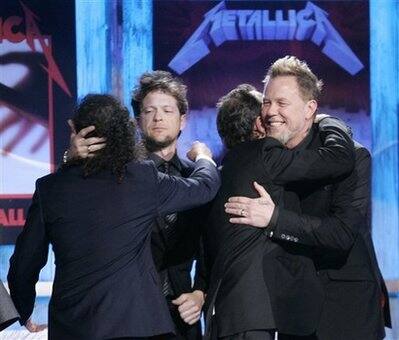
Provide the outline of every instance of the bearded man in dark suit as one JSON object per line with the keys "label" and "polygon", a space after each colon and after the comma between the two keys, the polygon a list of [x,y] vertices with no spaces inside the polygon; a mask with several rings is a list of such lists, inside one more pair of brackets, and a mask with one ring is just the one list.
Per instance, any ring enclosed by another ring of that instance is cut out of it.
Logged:
{"label": "bearded man in dark suit", "polygon": [[[299,251],[291,252],[281,244],[271,242],[271,234],[252,227],[234,226],[224,212],[224,204],[229,197],[235,195],[249,195],[256,198],[257,190],[262,190],[259,184],[267,187],[274,201],[283,203],[285,184],[297,181],[312,181],[316,178],[330,181],[352,170],[354,162],[353,143],[348,134],[347,127],[336,120],[324,119],[320,122],[320,128],[323,132],[323,146],[314,151],[294,152],[287,150],[278,140],[268,137],[264,138],[264,131],[260,122],[261,96],[252,86],[243,84],[237,87],[219,101],[217,123],[219,133],[225,145],[229,149],[223,161],[222,174],[222,185],[212,205],[206,231],[205,246],[208,267],[212,268],[210,287],[207,298],[207,335],[215,339],[274,339],[274,329],[306,335],[314,331],[323,300],[321,286],[318,281],[312,260]],[[310,116],[315,113],[316,105],[313,101],[303,105],[303,110]],[[298,209],[299,200],[290,203],[290,209]],[[287,310],[301,314],[295,319],[291,318]],[[287,233],[286,237],[296,243],[297,239]],[[242,216],[246,216],[247,210],[241,209],[238,213]],[[208,325],[212,314],[212,326]]]}
{"label": "bearded man in dark suit", "polygon": [[[204,300],[205,280],[206,272],[204,267],[201,235],[202,207],[177,214],[176,212],[164,216],[160,216],[154,221],[151,241],[153,258],[162,284],[162,290],[167,302],[175,327],[176,334],[174,340],[196,340],[201,339],[201,326],[199,320]],[[179,156],[177,150],[178,139],[185,126],[188,113],[187,89],[182,80],[165,71],[158,70],[144,73],[140,76],[138,85],[134,89],[131,102],[134,114],[138,122],[148,158],[153,161],[158,171],[185,178],[190,176],[194,168],[194,163]],[[94,127],[89,127],[71,135],[71,147],[69,151],[69,157],[78,157],[82,158],[91,157],[99,150],[106,145],[102,138],[84,138]],[[195,259],[196,269],[193,284],[190,273]]]}
{"label": "bearded man in dark suit", "polygon": [[[248,217],[233,219],[238,223],[260,227],[273,234],[273,242],[283,242],[293,251],[299,246],[308,256],[313,258],[325,297],[315,333],[306,338],[294,336],[296,333],[280,334],[280,339],[357,340],[377,340],[385,337],[384,325],[391,326],[387,292],[376,258],[370,232],[370,176],[371,160],[368,150],[356,143],[355,148],[355,166],[352,172],[329,183],[324,180],[315,179],[311,185],[300,181],[286,186],[288,203],[295,195],[299,195],[303,216],[286,206],[274,205],[267,196],[260,199],[253,199],[246,197],[232,197],[227,205],[226,212],[237,215],[239,208],[248,211]],[[316,150],[322,143],[320,127],[301,108],[299,104],[317,99],[321,89],[321,83],[306,64],[295,57],[287,57],[275,61],[268,70],[266,75],[262,110],[262,119],[268,135],[279,140],[289,149],[295,152],[302,152],[306,150]],[[277,216],[274,223],[268,224],[271,214]],[[294,319],[301,316],[287,310]],[[293,236],[298,241],[294,243],[287,235]]]}

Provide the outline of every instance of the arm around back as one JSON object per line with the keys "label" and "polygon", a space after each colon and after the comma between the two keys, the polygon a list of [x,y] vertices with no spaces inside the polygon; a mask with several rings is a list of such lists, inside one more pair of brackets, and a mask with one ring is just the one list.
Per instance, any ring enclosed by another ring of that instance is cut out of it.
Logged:
{"label": "arm around back", "polygon": [[361,226],[368,223],[369,217],[370,195],[370,180],[371,158],[369,152],[364,148],[359,148],[356,152],[356,165],[354,170],[351,175],[335,185],[334,184],[332,201],[328,215],[324,217],[320,217],[300,214],[283,209],[279,209],[277,222],[275,226],[270,226],[273,231],[273,237],[288,239],[306,245],[327,249],[346,252],[350,250],[355,241]]}
{"label": "arm around back", "polygon": [[[313,150],[288,150],[281,147],[274,147],[269,150],[265,149],[265,162],[270,170],[270,174],[277,184],[285,184],[289,182],[300,181],[333,180],[353,170],[355,163],[354,143],[350,135],[350,131],[346,125],[338,119],[327,117],[322,120],[319,124],[319,128],[320,136],[323,141],[323,146]],[[266,143],[266,148],[276,145]]]}
{"label": "arm around back", "polygon": [[213,163],[206,159],[200,159],[195,162],[195,167],[190,177],[185,178],[169,176],[162,173],[158,173],[154,166],[153,170],[157,179],[158,193],[158,211],[160,215],[190,209],[208,202],[214,198],[220,186],[220,176],[216,167]]}

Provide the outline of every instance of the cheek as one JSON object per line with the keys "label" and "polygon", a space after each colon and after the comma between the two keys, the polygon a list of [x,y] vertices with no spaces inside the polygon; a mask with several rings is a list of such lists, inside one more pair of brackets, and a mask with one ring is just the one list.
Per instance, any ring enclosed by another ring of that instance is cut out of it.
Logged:
{"label": "cheek", "polygon": [[175,127],[175,129],[180,131],[180,130],[182,126],[182,122],[180,118],[181,117],[178,117],[174,119],[172,125],[173,123],[173,127]]}
{"label": "cheek", "polygon": [[143,132],[147,132],[149,129],[150,123],[151,121],[145,118],[141,118],[140,121],[140,127]]}
{"label": "cheek", "polygon": [[301,128],[304,124],[304,116],[302,110],[301,112],[301,108],[295,108],[286,112],[286,119],[288,127],[292,130],[296,130]]}

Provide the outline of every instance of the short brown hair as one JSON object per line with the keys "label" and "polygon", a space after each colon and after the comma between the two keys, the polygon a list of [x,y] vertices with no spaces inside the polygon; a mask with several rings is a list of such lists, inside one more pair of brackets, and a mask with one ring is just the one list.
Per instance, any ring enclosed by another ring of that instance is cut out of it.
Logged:
{"label": "short brown hair", "polygon": [[323,81],[318,79],[314,73],[311,70],[305,61],[300,61],[297,57],[293,56],[286,56],[277,60],[270,66],[263,82],[266,84],[270,81],[268,80],[275,78],[279,76],[293,76],[295,77],[301,94],[304,100],[318,100],[321,94],[322,89],[323,85]]}
{"label": "short brown hair", "polygon": [[143,99],[151,92],[156,91],[161,91],[172,96],[176,99],[178,109],[181,115],[186,114],[188,110],[187,87],[183,83],[181,79],[174,77],[171,73],[166,71],[156,70],[157,71],[145,72],[139,79],[139,84],[134,90],[132,96],[131,104],[136,118],[139,117],[141,111]]}
{"label": "short brown hair", "polygon": [[227,149],[233,148],[236,144],[251,140],[253,135],[253,129],[256,119],[261,114],[262,96],[252,85],[246,84],[241,84],[224,96],[220,98],[217,104],[218,111],[217,114],[217,128],[219,135]]}

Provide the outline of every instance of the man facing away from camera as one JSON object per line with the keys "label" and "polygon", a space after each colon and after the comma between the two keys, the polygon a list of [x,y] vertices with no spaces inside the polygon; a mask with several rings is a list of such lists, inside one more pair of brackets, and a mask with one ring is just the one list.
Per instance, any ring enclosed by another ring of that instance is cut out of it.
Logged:
{"label": "man facing away from camera", "polygon": [[32,312],[35,298],[35,287],[41,268],[46,264],[49,244],[53,246],[56,267],[53,290],[49,306],[49,338],[58,340],[67,339],[144,339],[152,337],[163,340],[175,331],[159,282],[151,253],[151,234],[153,222],[157,216],[187,209],[203,204],[212,199],[218,190],[219,176],[209,150],[204,144],[196,143],[187,155],[195,162],[195,168],[188,179],[159,173],[152,162],[142,161],[142,147],[136,144],[136,131],[134,122],[130,120],[129,113],[114,97],[106,95],[87,95],[77,108],[73,120],[74,125],[80,130],[89,126],[96,126],[91,136],[106,138],[107,144],[92,157],[84,159],[72,159],[55,173],[39,179],[24,228],[17,240],[8,275],[11,297],[21,317],[21,323],[25,324]]}
{"label": "man facing away from camera", "polygon": [[[201,339],[200,313],[204,302],[205,277],[200,239],[200,209],[177,214],[173,213],[160,217],[154,222],[151,242],[153,258],[160,277],[163,293],[168,303],[169,309],[176,328],[176,339]],[[154,71],[145,73],[140,77],[138,86],[134,89],[131,103],[137,120],[139,124],[145,147],[148,153],[148,158],[154,162],[158,170],[175,176],[187,177],[193,172],[193,163],[177,156],[177,140],[186,123],[188,110],[187,91],[186,87],[181,80],[164,71]],[[92,127],[72,136],[70,156],[91,157],[104,145],[102,139],[94,138],[84,138]],[[192,286],[190,272],[195,258],[196,260],[196,275]]]}
{"label": "man facing away from camera", "polygon": [[[272,241],[285,243],[287,247],[293,251],[298,247],[313,260],[324,294],[321,313],[316,316],[316,327],[313,333],[305,337],[298,337],[296,332],[282,332],[279,339],[358,340],[372,340],[381,339],[385,337],[384,324],[390,328],[390,315],[386,288],[378,266],[370,234],[370,153],[356,142],[355,147],[355,167],[349,174],[334,180],[332,184],[316,178],[311,184],[300,181],[286,186],[285,206],[274,205],[267,196],[259,198],[235,197],[230,198],[225,211],[234,215],[233,222],[259,227],[273,234]],[[303,109],[309,101],[317,101],[321,84],[306,63],[294,57],[287,56],[274,62],[267,71],[263,96],[262,119],[267,135],[278,139],[286,148],[295,152],[306,150],[314,150],[320,146],[322,141],[320,128]],[[299,196],[302,215],[289,208],[289,204],[295,196]],[[271,215],[277,216],[274,223],[269,224]],[[243,217],[238,214],[243,208],[247,215]],[[300,316],[291,311],[293,320]]]}

